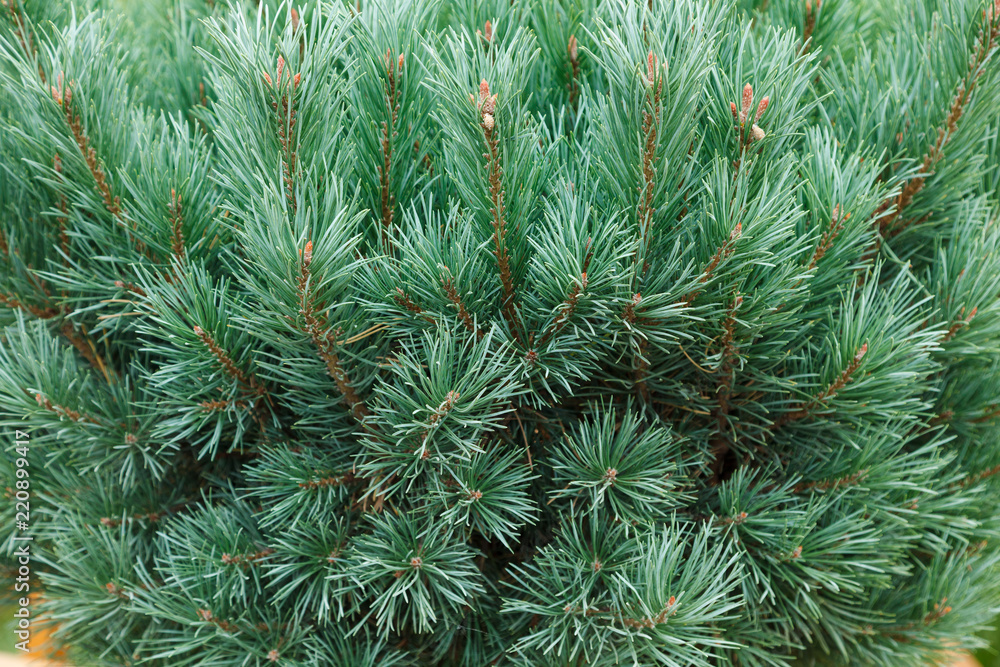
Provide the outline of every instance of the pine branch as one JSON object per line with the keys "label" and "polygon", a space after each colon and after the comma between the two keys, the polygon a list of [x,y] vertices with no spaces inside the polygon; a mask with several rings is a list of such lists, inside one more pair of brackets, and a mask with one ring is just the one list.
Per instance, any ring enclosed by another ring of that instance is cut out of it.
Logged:
{"label": "pine branch", "polygon": [[660,101],[663,85],[663,77],[659,74],[658,59],[651,50],[647,56],[646,93],[647,108],[643,110],[642,132],[643,136],[642,167],[642,182],[639,186],[639,202],[637,210],[637,218],[640,234],[644,243],[649,243],[652,226],[652,217],[655,210],[653,203],[656,185],[656,157],[657,135],[662,111]]}
{"label": "pine branch", "polygon": [[501,311],[514,337],[519,341],[521,336],[521,327],[517,313],[514,287],[507,244],[508,229],[504,204],[505,191],[504,190],[499,138],[494,115],[496,107],[497,94],[490,95],[490,86],[484,78],[480,85],[477,107],[481,115],[480,124],[488,153],[483,156],[487,159],[487,167],[493,231],[494,254],[503,290]]}
{"label": "pine branch", "polygon": [[404,61],[404,54],[399,54],[398,59],[393,59],[391,49],[387,49],[385,56],[386,78],[384,86],[387,110],[391,123],[383,121],[381,146],[383,162],[378,168],[380,182],[382,239],[387,253],[390,249],[390,241],[389,234],[392,226],[395,203],[395,196],[391,193],[390,172],[392,164],[393,142],[397,135],[396,127],[400,107],[398,99],[400,93],[397,89],[397,75],[402,76]]}
{"label": "pine branch", "polygon": [[171,201],[168,214],[168,220],[170,224],[171,232],[171,248],[173,255],[178,261],[182,262],[186,259],[185,250],[185,244],[183,231],[182,198],[177,194],[175,189],[171,189]]}
{"label": "pine branch", "polygon": [[878,225],[879,243],[894,237],[916,222],[912,219],[899,220],[916,195],[922,191],[928,177],[934,173],[934,168],[943,156],[945,147],[954,134],[980,78],[986,70],[985,64],[1000,36],[1000,1],[993,0],[983,15],[983,22],[973,48],[967,72],[957,86],[948,112],[941,126],[937,128],[937,137],[924,155],[919,175],[907,181],[895,199],[895,208],[889,215],[881,218]]}
{"label": "pine branch", "polygon": [[463,303],[460,295],[455,287],[451,278],[442,278],[442,286],[449,301],[456,309],[460,320],[468,331],[475,334],[477,339],[481,339],[485,332],[477,326]]}
{"label": "pine branch", "polygon": [[71,81],[63,82],[63,73],[59,72],[56,85],[51,87],[52,97],[62,110],[64,118],[95,182],[95,187],[102,199],[105,207],[120,223],[124,226],[123,213],[120,203],[120,197],[112,195],[104,170],[97,157],[96,153],[83,129],[81,119],[73,103],[73,85]]}
{"label": "pine branch", "polygon": [[814,410],[833,398],[853,379],[853,375],[858,369],[868,349],[868,344],[864,343],[858,350],[853,359],[841,373],[828,387],[797,409],[783,414],[771,424],[770,430],[774,431],[789,423],[803,419],[812,415]]}
{"label": "pine branch", "polygon": [[295,92],[301,80],[301,73],[292,74],[290,70],[286,71],[284,57],[278,56],[275,81],[266,71],[262,77],[269,87],[272,101],[271,105],[274,112],[279,142],[283,154],[282,165],[286,199],[292,215],[297,211],[295,184],[297,156],[296,116],[297,112]]}
{"label": "pine branch", "polygon": [[297,287],[300,301],[299,313],[303,318],[305,325],[303,331],[309,335],[321,358],[326,364],[327,372],[336,384],[355,419],[360,423],[370,413],[363,401],[358,395],[344,370],[337,352],[338,345],[322,311],[324,306],[315,304],[310,289],[312,277],[310,269],[313,252],[312,240],[308,241],[302,254],[302,263]]}

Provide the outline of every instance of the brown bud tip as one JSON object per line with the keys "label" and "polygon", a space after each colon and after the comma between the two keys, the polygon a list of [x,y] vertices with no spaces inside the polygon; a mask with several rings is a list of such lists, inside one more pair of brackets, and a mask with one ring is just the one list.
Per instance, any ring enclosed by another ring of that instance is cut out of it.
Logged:
{"label": "brown bud tip", "polygon": [[596,572],[600,571],[602,567],[602,563],[598,560],[595,560],[592,564],[592,569],[595,573]]}
{"label": "brown bud tip", "polygon": [[298,11],[293,7],[290,11],[292,30],[295,31],[298,29],[299,21],[299,15]]}
{"label": "brown bud tip", "polygon": [[483,125],[484,129],[488,132],[492,132],[495,125],[495,121],[493,116],[486,112],[483,116]]}
{"label": "brown bud tip", "polygon": [[731,102],[730,105],[732,115],[735,121],[739,122],[739,113],[736,104],[733,102]]}
{"label": "brown bud tip", "polygon": [[263,75],[263,76],[264,81],[270,86],[274,84],[273,83],[272,79],[266,71]]}
{"label": "brown bud tip", "polygon": [[422,565],[422,559],[419,557],[413,557],[410,562],[411,567],[415,569],[419,569]]}
{"label": "brown bud tip", "polygon": [[477,490],[473,490],[469,495],[469,500],[476,501],[481,499],[483,495],[481,491]]}
{"label": "brown bud tip", "polygon": [[668,607],[672,607],[675,605],[676,601],[675,595],[674,597],[672,594],[668,600],[667,605]]}
{"label": "brown bud tip", "polygon": [[488,82],[484,79],[482,79],[479,88],[480,104],[482,104],[489,98],[490,94],[490,88]]}
{"label": "brown bud tip", "polygon": [[204,335],[204,331],[200,326],[196,325],[193,328],[194,333],[199,336],[199,337]]}
{"label": "brown bud tip", "polygon": [[742,233],[742,223],[741,221],[736,224],[730,238],[734,240],[740,237]]}
{"label": "brown bud tip", "polygon": [[974,307],[967,318],[967,321],[971,320],[976,315],[978,311],[978,307]]}
{"label": "brown bud tip", "polygon": [[213,615],[211,611],[206,609],[198,609],[198,614],[202,619],[206,621],[210,621],[213,619]]}
{"label": "brown bud tip", "polygon": [[296,89],[299,84],[301,79],[301,73],[296,73],[293,80],[294,86]]}
{"label": "brown bud tip", "polygon": [[866,354],[868,349],[868,345],[866,341],[861,347],[858,351],[855,357],[855,362],[860,362]]}
{"label": "brown bud tip", "polygon": [[277,81],[280,86],[283,71],[285,66],[285,62],[282,56],[279,55],[277,62]]}
{"label": "brown bud tip", "polygon": [[571,35],[568,42],[568,51],[571,61],[576,61],[578,57],[578,45],[577,41],[575,37]]}
{"label": "brown bud tip", "polygon": [[743,299],[742,295],[739,295],[735,298],[734,303],[733,310],[735,310],[739,308],[742,304],[743,303]]}
{"label": "brown bud tip", "polygon": [[[101,524],[108,527],[113,527],[114,522],[111,518],[107,517],[103,517],[99,520]],[[109,588],[113,584],[108,584]]]}
{"label": "brown bud tip", "polygon": [[759,125],[754,124],[751,129],[750,136],[750,141],[759,141],[765,138],[766,134],[763,129],[758,126]]}
{"label": "brown bud tip", "polygon": [[656,62],[656,56],[650,51],[647,58],[647,78],[651,86],[655,78]]}
{"label": "brown bud tip", "polygon": [[753,99],[753,90],[751,84],[747,83],[743,88],[742,97],[742,107],[741,111],[745,117],[750,111]]}
{"label": "brown bud tip", "polygon": [[491,21],[487,20],[484,27],[484,37],[487,42],[491,40],[493,32]]}
{"label": "brown bud tip", "polygon": [[267,655],[268,660],[271,662],[277,662],[280,656],[276,649],[271,649]]}
{"label": "brown bud tip", "polygon": [[59,154],[55,153],[53,161],[54,166],[54,170],[58,173],[60,173],[62,169],[61,162],[61,158]]}
{"label": "brown bud tip", "polygon": [[397,68],[401,71],[402,71],[404,64],[404,54],[400,54],[397,61]]}
{"label": "brown bud tip", "polygon": [[769,97],[765,96],[759,103],[755,117],[755,122],[760,120],[762,116],[766,110],[769,104]]}
{"label": "brown bud tip", "polygon": [[838,202],[835,206],[832,212],[832,220],[835,224],[838,220],[840,215],[840,205]]}
{"label": "brown bud tip", "polygon": [[794,559],[798,559],[801,555],[803,547],[800,545],[795,548],[792,554],[792,558]]}
{"label": "brown bud tip", "polygon": [[615,468],[608,468],[604,476],[605,480],[612,484],[615,482],[618,472]]}
{"label": "brown bud tip", "polygon": [[303,265],[308,266],[311,262],[313,251],[313,243],[310,239],[306,245],[303,252]]}

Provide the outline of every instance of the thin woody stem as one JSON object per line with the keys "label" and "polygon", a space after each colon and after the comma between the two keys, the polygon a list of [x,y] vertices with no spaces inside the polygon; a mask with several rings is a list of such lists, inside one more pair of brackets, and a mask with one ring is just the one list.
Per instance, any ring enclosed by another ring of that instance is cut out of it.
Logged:
{"label": "thin woody stem", "polygon": [[656,150],[661,111],[661,97],[664,78],[658,75],[657,59],[651,51],[648,56],[647,89],[646,98],[649,108],[644,110],[642,130],[643,141],[642,162],[642,178],[639,188],[640,195],[637,210],[637,220],[642,238],[645,243],[649,243],[655,209],[653,200],[656,186],[656,172],[655,165],[657,161]]}
{"label": "thin woody stem", "polygon": [[836,396],[839,391],[852,381],[853,375],[859,367],[868,349],[868,344],[864,343],[859,349],[850,363],[828,387],[795,410],[783,414],[771,424],[770,430],[774,431],[787,424],[810,416],[816,408]]}
{"label": "thin woody stem", "polygon": [[461,299],[461,297],[450,278],[442,278],[442,286],[449,301],[453,304],[457,311],[460,319],[467,330],[476,335],[477,339],[481,339],[484,333],[475,323]]}
{"label": "thin woody stem", "polygon": [[174,256],[182,262],[185,258],[185,244],[183,232],[182,199],[175,190],[171,188],[171,202],[169,210],[168,217],[171,227],[171,249]]}
{"label": "thin woody stem", "polygon": [[[898,222],[900,217],[924,186],[927,177],[933,173],[934,168],[943,155],[945,147],[953,135],[975,88],[985,69],[985,64],[1000,34],[1000,21],[995,16],[985,15],[983,25],[976,40],[969,66],[966,74],[957,86],[947,115],[942,125],[938,128],[936,140],[928,149],[923,158],[920,175],[907,181],[895,200],[895,208],[892,213],[880,220],[878,228],[880,241],[894,237],[916,221],[911,219]],[[877,213],[883,212],[891,201],[887,200]]]}
{"label": "thin woody stem", "polygon": [[713,461],[710,467],[713,472],[711,483],[718,483],[723,472],[726,457],[730,450],[731,438],[728,418],[733,384],[733,359],[738,351],[733,342],[736,324],[736,312],[743,303],[743,297],[737,294],[723,324],[723,335],[720,340],[720,349],[721,359],[716,371],[717,376],[716,387],[716,407],[711,411],[717,425],[717,433],[713,439],[712,446]]}
{"label": "thin woody stem", "polygon": [[327,372],[334,381],[355,419],[360,422],[371,413],[364,402],[358,395],[347,375],[339,358],[336,341],[329,331],[329,327],[321,308],[316,305],[310,289],[311,277],[310,267],[313,251],[311,239],[306,245],[303,253],[298,286],[300,301],[299,313],[304,319],[304,330],[310,337],[317,350],[320,357],[326,364]]}
{"label": "thin woody stem", "polygon": [[488,83],[484,80],[480,85],[480,99],[479,106],[482,116],[480,126],[483,132],[487,152],[486,156],[488,173],[489,195],[491,203],[490,213],[492,217],[494,252],[502,287],[502,299],[501,312],[516,340],[521,341],[521,329],[515,301],[515,292],[507,243],[508,227],[505,204],[505,194],[499,142],[495,116],[496,95],[490,97]]}
{"label": "thin woody stem", "polygon": [[569,322],[576,310],[581,294],[587,291],[588,281],[587,275],[593,254],[590,249],[592,240],[588,238],[585,250],[585,256],[581,273],[579,280],[574,282],[569,291],[566,298],[559,308],[559,313],[553,322],[538,340],[538,346],[542,346],[563,329]]}
{"label": "thin woody stem", "polygon": [[393,59],[391,50],[387,50],[385,55],[386,77],[384,88],[386,99],[386,106],[389,120],[382,123],[382,138],[381,142],[382,164],[378,167],[381,199],[381,218],[382,240],[387,253],[391,248],[390,233],[393,220],[395,203],[395,196],[391,191],[390,176],[393,152],[393,146],[397,133],[398,114],[400,107],[398,101],[400,93],[397,89],[397,65],[401,75],[404,60],[401,53],[397,61]]}

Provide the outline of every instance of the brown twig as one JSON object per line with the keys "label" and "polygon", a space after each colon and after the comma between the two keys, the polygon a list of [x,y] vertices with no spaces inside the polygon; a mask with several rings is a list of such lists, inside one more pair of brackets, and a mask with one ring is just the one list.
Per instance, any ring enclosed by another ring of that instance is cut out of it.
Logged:
{"label": "brown twig", "polygon": [[174,257],[183,262],[185,259],[185,244],[183,232],[182,200],[180,195],[177,194],[175,189],[171,189],[171,202],[168,213],[168,217],[171,227],[171,247]]}
{"label": "brown twig", "polygon": [[774,431],[786,424],[810,416],[815,408],[831,399],[851,381],[853,375],[860,366],[863,358],[867,352],[868,346],[867,341],[859,349],[852,360],[836,379],[825,389],[807,402],[800,405],[798,409],[783,414],[771,424],[770,430]]}
{"label": "brown twig", "polygon": [[[897,222],[903,212],[923,188],[926,182],[926,178],[933,174],[934,167],[943,156],[944,149],[954,133],[981,75],[985,70],[985,64],[1000,34],[1000,0],[995,0],[983,15],[983,23],[975,42],[967,73],[957,86],[947,115],[942,125],[938,128],[936,140],[928,149],[923,158],[920,174],[906,182],[895,200],[895,210],[879,221],[876,248],[883,241],[890,239],[908,228],[915,220],[911,219]],[[881,214],[888,206],[888,199],[876,214]]]}
{"label": "brown twig", "polygon": [[643,140],[642,163],[642,181],[638,187],[639,193],[639,202],[637,208],[637,222],[644,243],[649,243],[655,209],[654,204],[654,196],[656,184],[656,145],[661,113],[661,97],[663,85],[663,77],[659,75],[658,60],[651,50],[647,58],[646,97],[648,108],[644,109],[642,131]]}
{"label": "brown twig", "polygon": [[456,309],[460,319],[467,330],[475,334],[478,340],[484,336],[482,329],[476,326],[475,322],[467,310],[461,299],[460,295],[455,287],[451,278],[442,278],[442,286],[448,299]]}
{"label": "brown twig", "polygon": [[390,175],[394,140],[398,134],[396,127],[400,106],[398,100],[400,93],[397,89],[397,75],[402,76],[405,55],[400,54],[396,60],[392,56],[391,49],[387,49],[385,56],[386,79],[384,85],[388,120],[382,123],[382,138],[381,142],[382,164],[378,167],[381,197],[381,214],[382,240],[387,253],[390,249],[390,232],[394,214],[395,196],[391,191]]}
{"label": "brown twig", "polygon": [[297,203],[295,193],[295,178],[297,162],[297,149],[295,131],[297,111],[295,101],[295,91],[300,82],[301,73],[297,73],[293,76],[290,71],[285,71],[285,62],[282,56],[277,58],[276,79],[272,80],[269,74],[265,72],[262,77],[271,89],[272,107],[276,116],[278,138],[283,153],[282,164],[286,198],[292,215],[297,211]]}
{"label": "brown twig", "polygon": [[481,115],[480,126],[483,132],[485,140],[490,200],[492,204],[490,211],[492,217],[494,252],[503,291],[502,314],[516,340],[521,341],[521,327],[517,313],[514,287],[507,242],[508,229],[505,204],[505,194],[499,142],[495,116],[497,94],[491,96],[488,82],[484,78],[480,85],[477,108]]}
{"label": "brown twig", "polygon": [[304,325],[303,329],[310,337],[317,349],[320,358],[325,362],[328,373],[335,383],[354,417],[360,422],[370,413],[364,402],[358,395],[341,364],[337,350],[338,346],[320,306],[314,303],[314,297],[310,290],[311,280],[310,266],[313,253],[312,240],[308,241],[302,254],[302,263],[298,284],[300,303],[299,314],[303,317]]}

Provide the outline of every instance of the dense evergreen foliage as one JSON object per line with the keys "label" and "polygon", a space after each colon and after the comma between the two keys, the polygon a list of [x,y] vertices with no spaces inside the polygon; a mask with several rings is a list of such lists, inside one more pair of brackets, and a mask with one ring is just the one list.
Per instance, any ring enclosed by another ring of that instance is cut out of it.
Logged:
{"label": "dense evergreen foliage", "polygon": [[441,0],[224,4],[219,0],[1,0],[0,18],[0,372],[5,587],[15,579],[15,497],[30,470],[33,591],[77,665],[677,665],[933,665],[945,651],[972,646],[1000,596],[1000,140],[1000,0],[496,0]]}

